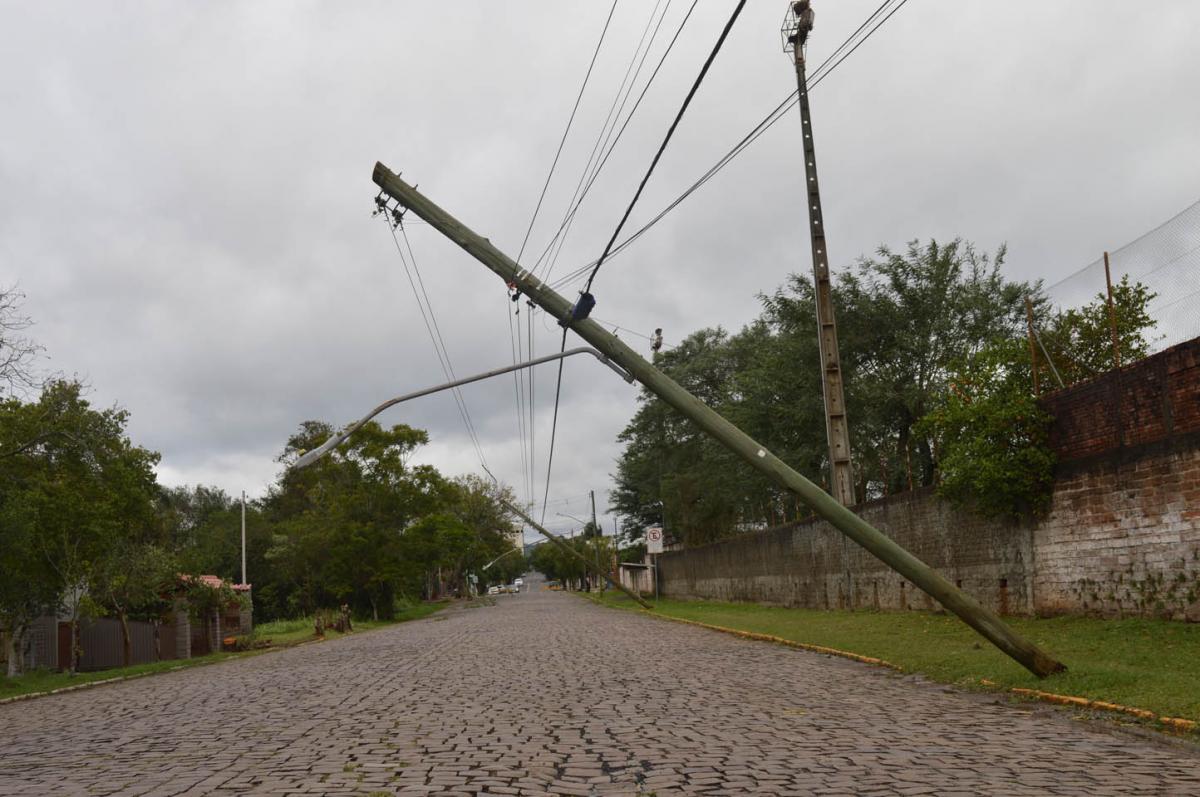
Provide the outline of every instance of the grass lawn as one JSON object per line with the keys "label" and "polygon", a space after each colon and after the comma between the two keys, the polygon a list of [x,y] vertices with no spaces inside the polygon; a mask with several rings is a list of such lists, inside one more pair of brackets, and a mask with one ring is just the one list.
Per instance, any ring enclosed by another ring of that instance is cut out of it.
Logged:
{"label": "grass lawn", "polygon": [[[72,675],[65,673],[37,669],[12,679],[0,675],[0,699],[26,694],[45,692],[66,687],[114,678],[169,671],[227,660],[295,645],[315,639],[313,617],[276,621],[261,624],[255,628],[254,637],[259,646],[254,649],[235,653],[225,652],[187,659],[164,661]],[[445,607],[446,601],[415,604],[396,613],[395,619],[383,621],[354,621],[354,634],[426,617]],[[330,629],[324,638],[331,639],[344,636]]]}
{"label": "grass lawn", "polygon": [[[1200,721],[1200,624],[1141,619],[1108,620],[1074,617],[1048,618],[1005,618],[1017,632],[1034,641],[1067,665],[1069,671],[1040,680],[1003,654],[952,615],[913,612],[829,611],[779,608],[753,604],[659,600],[656,611],[661,614],[828,647],[879,658],[939,681],[977,687],[983,678],[1001,687],[1022,687],[1122,704],[1173,717]],[[603,603],[632,610],[638,607],[625,596],[609,592]]]}

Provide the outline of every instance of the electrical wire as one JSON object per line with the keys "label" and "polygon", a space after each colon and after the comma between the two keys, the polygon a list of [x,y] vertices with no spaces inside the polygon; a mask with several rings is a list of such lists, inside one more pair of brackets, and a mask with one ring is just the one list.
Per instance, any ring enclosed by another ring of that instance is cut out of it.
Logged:
{"label": "electrical wire", "polygon": [[[529,465],[531,503],[533,499],[532,493],[535,483],[536,453],[535,422],[535,376],[536,368],[527,368],[526,372],[528,380],[528,425],[530,460]],[[527,309],[526,318],[527,322],[528,356],[530,360],[535,359],[533,328],[533,302],[527,302]]]}
{"label": "electrical wire", "polygon": [[[617,245],[608,256],[612,259],[653,227],[712,178],[771,127],[786,115],[797,102],[799,93],[797,89],[781,102],[697,180],[641,228]],[[894,0],[887,0],[814,71],[808,83],[809,92],[823,80],[847,57],[873,34],[909,0],[902,0],[861,39],[851,50],[830,66],[829,65],[838,54]],[[594,260],[551,282],[551,288],[560,289],[593,270],[600,260]]]}
{"label": "electrical wire", "polygon": [[[546,472],[547,472],[541,520],[544,523],[550,487],[557,422],[560,403],[564,359],[559,358],[558,365],[552,425]],[[562,341],[559,352],[565,351],[565,346],[568,328],[564,327],[562,335]]]}
{"label": "electrical wire", "polygon": [[[453,367],[452,362],[424,284],[415,255],[412,249],[406,230],[402,227],[400,229],[420,290],[425,302],[437,341],[436,345],[440,347],[449,380],[456,380],[457,376]],[[464,419],[481,465],[486,469],[486,459],[483,453],[476,430],[465,399],[460,388],[455,388]],[[395,232],[393,228],[393,238]]]}
{"label": "electrical wire", "polygon": [[[671,139],[677,127],[745,5],[746,0],[739,0],[736,6],[677,113],[637,190],[615,231],[588,280],[585,291],[590,290],[593,279],[607,256]],[[542,519],[545,514],[545,502],[548,498],[550,482],[550,466],[552,462],[561,388],[562,368],[563,364],[560,359],[559,365],[547,473]],[[564,327],[561,347],[564,351],[568,328]]]}
{"label": "electrical wire", "polygon": [[[412,271],[394,229],[386,216],[382,216],[391,233],[394,244],[399,255],[439,362],[448,381],[454,381],[456,377],[429,299],[426,291],[409,240],[404,232],[405,243],[412,261]],[[459,388],[453,388],[452,393],[467,432],[481,464],[486,470],[486,461],[467,406]],[[417,275],[414,282],[413,273]]]}
{"label": "electrical wire", "polygon": [[[602,153],[631,93],[671,3],[669,0],[651,34],[651,29],[662,0],[657,0],[643,32],[605,119],[568,207],[575,202],[597,158],[597,153]],[[553,456],[560,403],[562,377],[564,362],[560,359],[558,363],[552,425],[548,454],[542,517],[544,521],[552,474]],[[535,264],[533,270],[537,269],[554,244],[553,240]],[[565,351],[567,331],[564,327],[559,352]],[[559,229],[561,233],[565,224],[570,225],[565,218]],[[559,251],[563,245],[560,240]]]}
{"label": "electrical wire", "polygon": [[671,139],[678,125],[705,77],[745,5],[746,0],[739,1],[694,82],[653,159],[634,196],[622,217],[589,277],[584,291],[589,293],[595,277],[608,255]]}
{"label": "electrical wire", "polygon": [[[624,74],[585,164],[563,217],[555,234],[536,260],[532,270],[535,274],[545,263],[547,269],[543,276],[543,281],[560,253],[573,221],[572,208],[582,199],[585,186],[594,174],[593,169],[600,159],[632,91],[672,0],[669,1],[652,34],[651,29],[662,0],[656,0],[645,27]],[[550,256],[557,246],[557,252]]]}
{"label": "electrical wire", "polygon": [[[531,472],[526,444],[525,411],[519,375],[517,371],[512,372],[518,428],[522,466],[522,477],[524,484],[524,491],[527,501],[533,501],[533,487],[530,477]],[[508,309],[511,303],[506,294],[505,299],[505,314],[508,320],[510,335],[510,346],[514,365],[520,362],[517,347],[518,336],[514,331],[513,313]]]}
{"label": "electrical wire", "polygon": [[[551,242],[551,246],[561,235],[564,242],[567,233],[579,209],[619,142],[681,34],[697,5],[698,0],[694,0],[684,16],[633,106],[611,143],[604,152],[597,166],[588,179],[577,199],[573,198],[573,203]],[[560,242],[558,250],[547,269],[544,278],[548,279],[557,261],[558,255],[563,248]]]}
{"label": "electrical wire", "polygon": [[516,262],[520,263],[535,222],[543,202],[583,96],[601,49],[619,0],[613,0],[604,25],[573,107],[539,197],[523,240]]}

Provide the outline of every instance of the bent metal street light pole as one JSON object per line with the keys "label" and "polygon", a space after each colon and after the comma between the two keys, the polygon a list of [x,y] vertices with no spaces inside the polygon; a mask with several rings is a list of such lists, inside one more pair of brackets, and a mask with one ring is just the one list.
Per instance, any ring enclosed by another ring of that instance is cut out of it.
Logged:
{"label": "bent metal street light pole", "polygon": [[317,448],[302,454],[294,464],[294,467],[306,467],[322,457],[342,443],[375,416],[396,404],[456,387],[579,354],[590,354],[610,368],[628,382],[632,382],[633,378],[614,364],[597,350],[586,347],[578,347],[559,353],[548,355],[514,365],[492,370],[410,393],[391,399],[377,406],[366,415],[339,434],[334,435]]}
{"label": "bent metal street light pole", "polygon": [[372,179],[387,195],[420,217],[499,276],[507,284],[513,284],[533,302],[571,329],[651,391],[780,487],[789,490],[840,531],[925,592],[1036,676],[1043,677],[1066,669],[1064,665],[1007,626],[1000,617],[954,586],[951,582],[818,487],[652,365],[592,319],[574,317],[573,304],[404,181],[380,162],[375,165]]}
{"label": "bent metal street light pole", "polygon": [[[517,364],[452,381],[403,395],[384,402],[342,432],[331,437],[317,448],[302,454],[291,467],[296,468],[307,467],[327,454],[350,437],[360,428],[384,410],[403,402],[463,385],[579,354],[589,354],[611,369],[627,382],[633,382],[633,377],[614,364],[597,350],[586,347],[578,347],[558,353],[544,356]],[[505,507],[525,520],[544,536],[583,562],[585,568],[590,566],[587,560],[570,546],[535,522],[526,513],[506,501],[500,500]],[[647,610],[651,608],[643,599],[620,584],[608,580]],[[489,568],[504,554],[486,565],[483,569]],[[494,482],[495,477],[488,471]],[[520,549],[514,548],[510,553]]]}

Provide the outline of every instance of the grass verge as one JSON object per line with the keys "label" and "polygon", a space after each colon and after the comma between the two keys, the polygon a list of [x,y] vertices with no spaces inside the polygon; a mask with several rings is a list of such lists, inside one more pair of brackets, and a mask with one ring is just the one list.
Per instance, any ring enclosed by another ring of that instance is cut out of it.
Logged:
{"label": "grass verge", "polygon": [[[318,639],[315,634],[312,617],[292,620],[273,621],[259,625],[254,631],[255,649],[236,652],[223,652],[188,659],[170,660],[71,675],[47,670],[33,670],[15,678],[10,678],[0,675],[0,700],[19,696],[46,693],[65,688],[102,682],[115,679],[126,679],[209,664],[293,646]],[[369,621],[355,621],[353,633],[360,633],[426,617],[446,607],[447,601],[414,604],[398,612],[393,620]],[[334,639],[344,635],[331,630],[326,632],[324,639]]]}
{"label": "grass verge", "polygon": [[[1005,618],[1015,630],[1045,648],[1068,666],[1068,671],[1042,680],[1033,676],[951,615],[912,612],[824,611],[702,601],[660,600],[655,607],[658,614],[777,637],[794,642],[828,647],[883,660],[938,681],[975,688],[1030,689],[1134,707],[1169,717],[1200,721],[1200,625],[1147,619],[1104,620],[1078,617],[1043,618]],[[639,608],[626,596],[608,594],[602,603],[625,609]]]}

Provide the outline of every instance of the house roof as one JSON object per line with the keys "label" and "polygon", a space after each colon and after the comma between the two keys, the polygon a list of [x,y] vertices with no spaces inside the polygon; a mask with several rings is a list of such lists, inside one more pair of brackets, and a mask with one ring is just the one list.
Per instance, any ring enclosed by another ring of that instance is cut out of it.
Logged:
{"label": "house roof", "polygon": [[182,574],[180,579],[193,579],[198,580],[211,588],[218,589],[224,586],[228,586],[236,592],[251,592],[251,584],[229,583],[217,576],[209,574],[204,574],[193,576]]}

